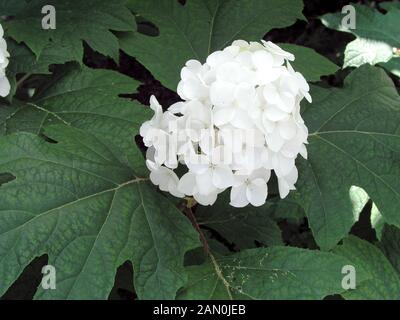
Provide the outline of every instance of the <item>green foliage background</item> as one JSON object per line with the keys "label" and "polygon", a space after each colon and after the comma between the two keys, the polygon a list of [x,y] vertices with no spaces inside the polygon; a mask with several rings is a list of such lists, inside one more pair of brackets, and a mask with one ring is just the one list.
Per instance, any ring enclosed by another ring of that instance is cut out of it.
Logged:
{"label": "green foliage background", "polygon": [[[142,65],[166,88],[174,91],[179,80],[180,70],[186,61],[193,58],[204,61],[208,54],[226,46],[236,39],[259,41],[296,23],[307,24],[302,0],[188,0],[183,4],[175,0],[92,0],[88,1],[70,0],[0,0],[0,15],[11,57],[7,72],[12,85],[11,95],[0,101],[0,296],[11,298],[27,273],[48,262],[57,269],[57,290],[44,290],[35,282],[34,299],[104,299],[115,297],[115,290],[122,288],[137,299],[322,299],[333,295],[347,299],[400,299],[400,98],[397,84],[400,73],[399,56],[393,51],[390,56],[374,43],[382,42],[394,48],[400,48],[399,2],[383,2],[379,6],[357,5],[357,30],[341,29],[341,12],[318,16],[326,27],[354,34],[344,51],[342,68],[313,49],[295,43],[283,43],[281,47],[297,55],[293,66],[311,82],[312,104],[304,103],[301,111],[310,132],[307,161],[298,159],[299,175],[297,190],[284,200],[279,199],[274,180],[270,186],[270,196],[264,207],[237,209],[229,207],[226,193],[211,207],[189,207],[161,192],[149,182],[141,144],[135,140],[140,125],[152,114],[139,98],[141,82],[134,72],[120,73],[121,55],[129,56]],[[41,30],[42,6],[52,4],[57,10],[57,30]],[[342,267],[353,264],[357,271],[357,288],[350,291],[342,288]],[[372,67],[364,56],[376,49]]]}

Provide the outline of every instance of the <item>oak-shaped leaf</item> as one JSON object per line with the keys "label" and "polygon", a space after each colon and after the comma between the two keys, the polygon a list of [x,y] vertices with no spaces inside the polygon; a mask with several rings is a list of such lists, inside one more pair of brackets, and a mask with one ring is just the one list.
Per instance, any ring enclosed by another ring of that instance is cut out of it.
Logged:
{"label": "oak-shaped leaf", "polygon": [[183,265],[184,254],[199,245],[198,235],[186,217],[164,197],[156,191],[146,178],[136,176],[131,168],[120,161],[106,143],[94,135],[82,130],[63,125],[56,125],[46,128],[46,136],[58,143],[50,143],[33,134],[22,132],[0,137],[1,154],[0,159],[0,172],[12,173],[15,179],[0,186],[0,294],[4,293],[33,259],[44,254],[48,255],[50,264],[56,268],[56,290],[37,290],[36,299],[106,299],[113,285],[117,268],[129,259],[134,266],[134,286],[140,299],[173,299],[178,289],[185,285],[187,279]]}

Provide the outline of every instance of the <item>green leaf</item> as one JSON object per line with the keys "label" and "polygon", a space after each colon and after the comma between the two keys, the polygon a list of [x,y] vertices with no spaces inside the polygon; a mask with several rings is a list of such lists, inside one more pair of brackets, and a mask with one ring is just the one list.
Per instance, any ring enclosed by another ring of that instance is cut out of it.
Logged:
{"label": "green leaf", "polygon": [[380,65],[384,67],[387,70],[397,76],[400,77],[400,57],[394,57],[389,61],[385,63],[381,63]]}
{"label": "green leaf", "polygon": [[[82,61],[83,53],[83,47],[82,40],[88,43],[89,46],[95,50],[118,61],[119,55],[119,46],[117,38],[110,30],[119,31],[135,31],[135,23],[134,18],[125,5],[126,0],[105,1],[99,0],[89,0],[85,1],[75,0],[68,1],[60,0],[32,0],[17,12],[16,18],[6,23],[7,34],[19,42],[24,42],[35,54],[38,59],[40,57],[51,41],[54,52],[59,52],[64,51],[69,48],[69,55],[71,59],[78,61]],[[45,5],[53,5],[56,10],[56,29],[42,30],[42,20],[45,15],[40,12]]]}
{"label": "green leaf", "polygon": [[[342,295],[347,299],[354,299],[389,300],[396,300],[400,299],[400,279],[393,267],[378,248],[368,242],[352,236],[344,240],[343,244],[334,249],[334,253],[342,256],[350,260],[356,271],[356,288],[350,290]],[[369,275],[369,279],[360,283],[359,278],[360,273]]]}
{"label": "green leaf", "polygon": [[331,253],[301,249],[292,247],[279,247],[250,249],[230,256],[220,258],[211,262],[198,266],[186,267],[189,274],[188,285],[178,294],[178,299],[227,299],[231,297],[237,299],[321,299],[328,295],[342,292],[341,282],[343,276],[341,272],[343,266],[349,264],[348,260]]}
{"label": "green leaf", "polygon": [[300,72],[307,80],[312,82],[319,81],[322,76],[333,74],[340,68],[335,64],[326,58],[319,54],[314,50],[310,48],[305,47],[292,44],[279,44],[283,49],[295,55],[295,61],[292,63],[296,71]]}
{"label": "green leaf", "polygon": [[255,241],[270,246],[283,244],[282,239],[281,232],[275,221],[271,219],[272,210],[266,207],[258,208],[251,207],[238,209],[229,205],[227,197],[220,197],[214,205],[206,207],[200,206],[196,212],[196,217],[199,224],[206,226],[218,232],[223,238],[236,245],[240,249],[253,248],[257,245]]}
{"label": "green leaf", "polygon": [[378,11],[367,6],[354,4],[357,15],[356,16],[356,29],[349,29],[346,25],[342,23],[342,20],[345,16],[345,14],[337,13],[330,13],[321,17],[323,24],[329,28],[330,28],[345,32],[351,32],[359,38],[370,39],[387,43],[393,46],[400,46],[400,36],[397,24],[399,17],[400,11],[396,10],[391,10],[386,14],[382,14]]}
{"label": "green leaf", "polygon": [[305,217],[305,213],[302,207],[290,197],[283,199],[279,199],[273,207],[274,207],[273,214],[273,218],[276,219],[286,219],[293,222],[297,224],[300,224]]}
{"label": "green leaf", "polygon": [[396,270],[400,277],[400,229],[390,225],[386,224],[383,228],[381,242],[380,240],[379,246],[382,250],[388,259]]}
{"label": "green leaf", "polygon": [[179,81],[180,71],[187,60],[194,59],[204,62],[207,56],[212,52],[223,48],[229,45],[235,40],[239,39],[259,41],[270,29],[285,27],[292,24],[298,19],[303,19],[302,11],[303,5],[301,0],[191,0],[182,5],[174,0],[166,0],[162,1],[152,0],[145,1],[139,0],[130,0],[129,5],[132,11],[153,23],[158,27],[159,35],[154,37],[138,33],[131,33],[125,34],[120,37],[121,48],[128,54],[133,56],[141,63],[166,87],[175,90]]}
{"label": "green leaf", "polygon": [[128,77],[113,71],[99,69],[95,70],[80,66],[72,65],[56,73],[49,83],[47,88],[40,93],[31,103],[19,103],[12,115],[6,122],[6,132],[25,131],[38,134],[42,132],[43,128],[54,123],[63,123],[90,132],[110,146],[121,162],[130,164],[138,174],[144,174],[146,170],[141,152],[136,146],[134,138],[138,131],[140,126],[151,114],[149,109],[137,103],[120,98],[118,94],[134,92],[139,83]]}
{"label": "green leaf", "polygon": [[392,9],[396,8],[400,10],[400,3],[398,2],[386,1],[388,2],[383,2],[379,3],[379,6],[386,10],[388,10],[388,11]]}
{"label": "green leaf", "polygon": [[25,73],[26,74],[50,74],[49,66],[53,64],[62,64],[71,60],[69,48],[63,47],[54,47],[50,45],[46,48],[38,59],[35,56],[30,49],[23,44],[18,44],[10,38],[7,42],[8,50],[10,54],[10,62],[7,68],[7,71],[14,75]]}
{"label": "green leaf", "polygon": [[[374,65],[380,63],[386,63],[390,60],[396,58],[393,54],[393,48],[400,48],[400,35],[398,25],[400,18],[400,11],[393,6],[387,6],[388,12],[384,14],[367,6],[359,5],[354,5],[356,12],[356,29],[349,29],[342,21],[344,15],[340,13],[328,14],[320,17],[325,26],[334,29],[345,32],[350,32],[358,38],[348,44],[345,51],[344,67],[358,67],[364,64],[370,64]],[[393,65],[387,68],[390,72]]]}
{"label": "green leaf", "polygon": [[400,155],[400,98],[393,83],[383,70],[366,65],[356,70],[346,78],[344,88],[325,89],[317,87],[312,88],[313,104],[303,108],[303,116],[310,133],[308,147],[309,157],[307,161],[298,160],[299,178],[296,197],[305,210],[312,230],[318,245],[325,250],[331,248],[348,233],[356,218],[353,212],[353,205],[348,195],[352,186],[361,187],[369,194],[380,210],[386,222],[400,227],[400,217],[398,210],[400,203],[400,164],[398,160]]}
{"label": "green leaf", "polygon": [[7,16],[14,15],[24,8],[25,5],[26,7],[26,1],[24,0],[16,0],[12,1],[8,0],[0,0],[0,17],[3,16]]}
{"label": "green leaf", "polygon": [[58,125],[47,128],[46,134],[59,143],[47,143],[37,136],[29,133],[21,133],[0,137],[0,148],[5,151],[0,155],[0,172],[11,172],[17,179],[0,186],[0,276],[0,294],[4,293],[23,270],[35,257],[48,254],[50,264],[56,268],[56,290],[39,290],[35,298],[48,299],[106,299],[113,285],[117,267],[129,260],[133,262],[135,278],[135,290],[141,299],[173,299],[177,290],[187,282],[183,266],[183,257],[186,251],[199,245],[198,236],[188,220],[168,201],[157,192],[145,179],[135,176],[130,168],[120,162],[111,149],[100,139],[84,131],[65,126]]}

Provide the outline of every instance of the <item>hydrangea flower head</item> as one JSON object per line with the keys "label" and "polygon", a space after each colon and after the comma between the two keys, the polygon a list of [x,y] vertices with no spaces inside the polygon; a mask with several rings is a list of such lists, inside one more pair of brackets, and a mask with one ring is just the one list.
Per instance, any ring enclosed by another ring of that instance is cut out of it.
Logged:
{"label": "hydrangea flower head", "polygon": [[9,53],[7,50],[7,45],[5,40],[3,36],[4,36],[4,31],[0,23],[0,95],[1,97],[5,97],[9,94],[10,90],[10,84],[5,72],[6,68],[7,67],[9,62],[8,58],[10,57]]}
{"label": "hydrangea flower head", "polygon": [[[243,207],[248,205],[259,206],[264,204],[268,195],[268,181],[273,170],[277,177],[281,199],[294,189],[298,176],[295,160],[299,154],[307,159],[306,147],[308,131],[300,114],[300,102],[305,98],[311,103],[308,83],[301,74],[293,69],[290,63],[295,57],[271,42],[249,42],[238,40],[223,50],[210,54],[204,64],[196,60],[189,60],[181,71],[181,79],[176,90],[183,101],[173,104],[164,112],[154,96],[150,100],[151,107],[155,113],[152,119],[142,125],[140,132],[148,149],[147,154],[147,162],[152,182],[177,197],[192,196],[199,204],[212,205],[220,193],[230,188],[230,204],[235,207]],[[174,171],[179,165],[187,171],[179,178]]]}

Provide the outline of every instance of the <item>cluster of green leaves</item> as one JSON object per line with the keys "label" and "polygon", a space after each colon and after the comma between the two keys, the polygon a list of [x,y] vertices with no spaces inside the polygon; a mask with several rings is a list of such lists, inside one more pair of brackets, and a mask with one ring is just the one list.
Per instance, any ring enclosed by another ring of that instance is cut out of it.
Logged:
{"label": "cluster of green leaves", "polygon": [[[310,130],[309,161],[298,160],[299,172],[298,190],[284,201],[273,197],[261,208],[233,209],[224,195],[211,207],[197,207],[194,213],[173,202],[149,183],[142,152],[134,140],[140,124],[151,116],[151,112],[136,101],[120,98],[120,94],[133,93],[141,83],[116,71],[89,68],[83,64],[84,44],[117,61],[120,48],[144,65],[165,87],[175,90],[184,61],[194,58],[203,61],[210,52],[223,48],[235,39],[259,40],[270,30],[291,25],[302,16],[302,0],[188,0],[184,6],[175,0],[86,1],[72,0],[21,0],[17,1],[0,1],[0,10],[11,56],[8,74],[14,83],[12,95],[0,105],[0,297],[36,257],[45,255],[57,271],[57,290],[38,289],[35,296],[39,299],[106,299],[113,285],[118,267],[128,260],[133,264],[135,294],[141,299],[318,299],[340,293],[345,298],[400,299],[400,216],[397,209],[400,205],[400,97],[394,85],[383,69],[366,65],[356,70],[347,77],[343,88],[325,88],[318,83],[321,76],[335,73],[339,67],[311,49],[291,44],[281,44],[297,56],[294,66],[313,84],[311,91],[315,103],[303,106],[303,116]],[[379,241],[375,245],[348,234],[369,198],[375,202],[374,226],[379,230]],[[279,223],[283,221],[296,225],[303,223],[307,219],[314,242],[307,249],[285,245]],[[57,12],[57,30],[41,30],[41,7],[45,4],[55,5]],[[342,267],[353,264],[357,271],[357,288],[348,292],[342,288]]]}
{"label": "cluster of green leaves", "polygon": [[400,21],[400,3],[391,1],[381,3],[380,7],[386,11],[385,15],[376,8],[372,8],[364,5],[354,5],[356,15],[354,16],[355,22],[355,29],[350,29],[347,25],[342,23],[345,14],[339,13],[327,14],[321,17],[322,22],[328,27],[339,31],[352,33],[357,38],[348,44],[345,51],[344,62],[344,67],[358,67],[367,63],[374,65],[379,64],[396,76],[400,77],[400,55],[396,53],[396,49],[400,48],[400,29],[397,22]]}

